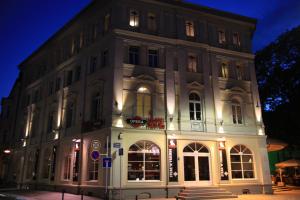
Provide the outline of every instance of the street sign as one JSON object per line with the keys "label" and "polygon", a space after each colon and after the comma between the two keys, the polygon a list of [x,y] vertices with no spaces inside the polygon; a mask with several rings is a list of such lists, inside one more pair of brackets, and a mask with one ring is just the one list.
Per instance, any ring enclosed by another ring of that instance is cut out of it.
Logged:
{"label": "street sign", "polygon": [[121,148],[121,143],[113,143],[113,147],[116,148]]}
{"label": "street sign", "polygon": [[99,151],[95,150],[94,149],[91,153],[91,159],[94,160],[98,160],[100,156],[100,155]]}
{"label": "street sign", "polygon": [[112,164],[112,158],[110,157],[105,157],[104,156],[103,161],[102,165],[103,163],[103,168],[111,168]]}

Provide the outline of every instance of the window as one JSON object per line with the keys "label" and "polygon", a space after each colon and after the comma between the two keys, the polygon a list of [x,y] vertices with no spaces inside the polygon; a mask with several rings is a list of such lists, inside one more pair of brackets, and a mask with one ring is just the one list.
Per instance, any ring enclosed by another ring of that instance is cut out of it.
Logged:
{"label": "window", "polygon": [[50,149],[46,149],[44,152],[43,159],[43,165],[42,174],[42,178],[47,179],[49,178],[51,165],[51,153]]}
{"label": "window", "polygon": [[59,77],[56,78],[55,91],[56,91],[60,90],[61,80],[61,78]]}
{"label": "window", "polygon": [[66,155],[64,159],[64,177],[63,175],[64,180],[71,180],[71,157],[70,155]]}
{"label": "window", "polygon": [[92,121],[97,122],[101,119],[101,98],[100,93],[98,93],[93,97],[92,102],[92,108],[91,112],[92,116],[91,115]]}
{"label": "window", "polygon": [[34,103],[37,103],[39,100],[39,95],[40,97],[39,92],[39,90],[36,90],[34,93]]}
{"label": "window", "polygon": [[66,85],[64,86],[70,86],[72,84],[73,78],[73,72],[74,71],[70,70],[68,71],[67,72]]}
{"label": "window", "polygon": [[200,121],[201,119],[202,112],[201,109],[201,101],[199,95],[195,93],[191,93],[189,96],[189,104],[190,116],[190,120],[195,120]]}
{"label": "window", "polygon": [[243,75],[242,68],[240,65],[236,65],[236,76],[237,80],[242,80],[243,79]]}
{"label": "window", "polygon": [[221,77],[226,78],[228,78],[228,67],[227,63],[222,63],[221,66]]}
{"label": "window", "polygon": [[151,101],[151,95],[148,89],[144,87],[140,87],[137,92],[137,116],[144,117],[152,116],[151,115],[152,110]]}
{"label": "window", "polygon": [[138,27],[139,25],[139,12],[135,10],[130,10],[130,18],[129,25],[132,27]]}
{"label": "window", "polygon": [[242,111],[240,103],[238,101],[234,100],[233,102],[232,100],[232,114],[233,124],[243,124],[242,113]]}
{"label": "window", "polygon": [[34,152],[31,152],[28,157],[27,166],[26,175],[26,179],[32,179],[35,174],[34,173]]}
{"label": "window", "polygon": [[100,148],[100,144],[98,140],[93,140],[91,143],[88,153],[88,180],[93,181],[98,180],[99,170],[99,162],[100,162],[99,158],[97,159],[96,160],[94,155],[97,155],[98,154],[94,152],[99,152]]}
{"label": "window", "polygon": [[106,14],[104,18],[104,32],[107,32],[109,30],[110,26],[110,14]]}
{"label": "window", "polygon": [[131,146],[129,149],[128,154],[128,180],[135,181],[160,180],[160,150],[158,146],[152,142],[142,140],[144,141],[139,141]]}
{"label": "window", "polygon": [[185,23],[186,29],[186,36],[190,37],[194,37],[195,36],[194,27],[194,22],[192,21],[187,20]]}
{"label": "window", "polygon": [[157,27],[156,20],[156,15],[153,13],[148,13],[148,29],[151,31],[156,31]]}
{"label": "window", "polygon": [[74,115],[75,111],[74,108],[74,104],[72,103],[69,105],[68,106],[66,112],[66,128],[68,128],[72,126],[73,126],[74,122]]}
{"label": "window", "polygon": [[101,63],[101,67],[106,67],[108,64],[108,58],[109,60],[108,54],[108,50],[106,50],[102,52],[102,55],[101,60],[102,58]]}
{"label": "window", "polygon": [[223,30],[219,30],[218,33],[218,40],[220,44],[224,44],[226,42],[226,38],[225,31]]}
{"label": "window", "polygon": [[81,66],[77,66],[75,72],[75,81],[79,81],[80,80],[81,72]]}
{"label": "window", "polygon": [[188,71],[191,72],[197,72],[197,61],[196,56],[192,55],[189,55],[188,58]]}
{"label": "window", "polygon": [[93,56],[90,58],[90,66],[89,71],[90,73],[94,73],[96,71],[97,61],[97,57]]}
{"label": "window", "polygon": [[236,46],[240,46],[240,36],[238,32],[234,32],[236,33],[233,33],[233,44]]}
{"label": "window", "polygon": [[30,104],[31,96],[29,93],[26,97],[26,106],[28,106]]}
{"label": "window", "polygon": [[252,153],[246,146],[242,145],[237,145],[233,147],[230,152],[231,164],[232,179],[249,179],[254,178],[253,159],[253,155]]}
{"label": "window", "polygon": [[49,82],[48,94],[49,96],[53,94],[54,88],[54,82],[52,81]]}
{"label": "window", "polygon": [[148,65],[151,67],[157,67],[158,65],[158,51],[156,50],[150,50],[152,49],[148,50]]}
{"label": "window", "polygon": [[129,49],[129,63],[131,64],[138,65],[139,63],[139,47],[134,46],[130,46]]}
{"label": "window", "polygon": [[47,133],[52,133],[53,129],[54,121],[54,113],[55,112],[51,111],[48,116],[47,131]]}

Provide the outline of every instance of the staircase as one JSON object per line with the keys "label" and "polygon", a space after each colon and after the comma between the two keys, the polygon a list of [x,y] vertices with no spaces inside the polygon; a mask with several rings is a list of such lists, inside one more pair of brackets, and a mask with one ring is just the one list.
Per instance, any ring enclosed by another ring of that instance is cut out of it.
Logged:
{"label": "staircase", "polygon": [[273,192],[277,192],[290,191],[291,189],[285,186],[278,186],[274,185],[272,186]]}
{"label": "staircase", "polygon": [[222,188],[214,187],[187,187],[183,190],[182,190],[176,198],[178,200],[198,200],[217,199],[236,198],[239,196],[235,195],[228,191]]}

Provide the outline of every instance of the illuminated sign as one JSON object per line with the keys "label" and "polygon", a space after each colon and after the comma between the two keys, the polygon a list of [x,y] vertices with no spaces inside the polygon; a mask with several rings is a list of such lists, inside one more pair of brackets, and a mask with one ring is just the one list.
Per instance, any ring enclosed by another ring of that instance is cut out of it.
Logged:
{"label": "illuminated sign", "polygon": [[219,141],[218,144],[219,153],[220,165],[220,175],[221,175],[220,179],[223,180],[229,180],[228,171],[227,158],[225,145],[225,141]]}
{"label": "illuminated sign", "polygon": [[125,121],[134,128],[145,127],[148,129],[163,129],[165,128],[164,119],[162,118],[150,118],[144,119],[138,116],[132,118],[130,118]]}

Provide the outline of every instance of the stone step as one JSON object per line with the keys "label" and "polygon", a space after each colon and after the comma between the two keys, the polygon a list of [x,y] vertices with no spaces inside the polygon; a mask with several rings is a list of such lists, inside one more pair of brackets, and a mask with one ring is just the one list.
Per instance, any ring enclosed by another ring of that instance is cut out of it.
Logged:
{"label": "stone step", "polygon": [[192,193],[205,192],[209,193],[220,192],[225,192],[228,190],[222,189],[199,189],[195,190],[185,189],[186,190],[182,190],[182,192]]}
{"label": "stone step", "polygon": [[201,200],[216,199],[223,199],[234,198],[238,198],[238,196],[236,195],[230,195],[214,196],[208,196],[203,195],[199,196],[191,196],[193,197],[179,196],[176,198],[179,200]]}
{"label": "stone step", "polygon": [[232,195],[232,193],[227,191],[223,192],[215,192],[211,193],[203,192],[199,192],[189,193],[184,191],[184,192],[179,193],[179,196],[199,196],[203,195],[208,196],[217,196],[228,195]]}

